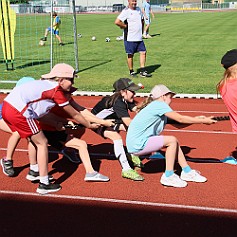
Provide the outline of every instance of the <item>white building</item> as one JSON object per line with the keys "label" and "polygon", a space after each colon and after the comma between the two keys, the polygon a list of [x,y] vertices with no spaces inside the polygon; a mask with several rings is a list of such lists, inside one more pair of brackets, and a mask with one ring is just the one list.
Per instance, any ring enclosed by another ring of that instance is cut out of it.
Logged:
{"label": "white building", "polygon": [[[112,6],[114,4],[124,4],[126,6],[128,5],[128,1],[126,0],[75,0],[75,5],[78,6],[84,6],[82,7],[91,6]],[[138,4],[138,6],[142,6],[142,0],[137,0]]]}

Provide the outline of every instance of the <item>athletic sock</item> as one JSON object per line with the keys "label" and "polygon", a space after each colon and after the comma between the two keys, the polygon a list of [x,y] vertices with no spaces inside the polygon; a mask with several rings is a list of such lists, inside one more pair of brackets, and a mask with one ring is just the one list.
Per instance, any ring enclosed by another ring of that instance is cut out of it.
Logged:
{"label": "athletic sock", "polygon": [[30,170],[34,170],[32,171],[37,172],[39,171],[38,164],[32,164],[34,165],[30,164]]}
{"label": "athletic sock", "polygon": [[131,169],[131,168],[128,162],[125,151],[124,152],[123,142],[121,138],[120,140],[116,140],[112,141],[114,142],[114,152],[116,157],[119,161],[122,167],[122,170],[125,171]]}
{"label": "athletic sock", "polygon": [[49,184],[49,180],[48,175],[46,176],[40,176],[40,183],[44,183],[42,184],[48,185]]}
{"label": "athletic sock", "polygon": [[130,74],[135,72],[134,71],[132,68],[130,71]]}
{"label": "athletic sock", "polygon": [[174,171],[172,170],[166,170],[165,172],[165,176],[168,177],[169,177],[174,174]]}
{"label": "athletic sock", "polygon": [[189,173],[192,169],[191,170],[190,166],[187,166],[181,169],[186,173]]}
{"label": "athletic sock", "polygon": [[144,72],[145,70],[144,66],[143,68],[142,66],[140,69],[140,72]]}

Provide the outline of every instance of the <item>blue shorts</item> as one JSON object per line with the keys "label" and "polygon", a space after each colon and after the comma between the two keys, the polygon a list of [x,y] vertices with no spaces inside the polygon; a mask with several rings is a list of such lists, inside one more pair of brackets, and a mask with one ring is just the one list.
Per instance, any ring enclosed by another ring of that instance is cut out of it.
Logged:
{"label": "blue shorts", "polygon": [[146,48],[144,42],[142,41],[132,42],[128,41],[124,41],[125,50],[127,54],[129,54],[133,55],[134,53],[141,52],[146,52]]}
{"label": "blue shorts", "polygon": [[3,104],[0,104],[0,119],[2,119],[2,108]]}
{"label": "blue shorts", "polygon": [[[53,28],[53,34],[55,35],[59,35],[59,30],[54,30]],[[48,27],[48,31],[51,32],[51,27]]]}

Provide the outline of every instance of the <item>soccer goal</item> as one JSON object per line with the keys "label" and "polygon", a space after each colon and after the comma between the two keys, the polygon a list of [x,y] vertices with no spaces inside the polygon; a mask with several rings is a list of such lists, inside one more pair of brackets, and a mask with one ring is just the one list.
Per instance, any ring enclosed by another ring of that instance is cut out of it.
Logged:
{"label": "soccer goal", "polygon": [[[1,3],[0,8],[0,34],[1,38],[0,55],[0,76],[1,84],[5,82],[6,84],[1,86],[1,88],[9,89],[13,87],[8,81],[16,81],[25,76],[30,76],[39,79],[42,74],[48,73],[51,68],[57,63],[65,62],[71,65],[79,71],[78,57],[77,34],[75,7],[75,0],[65,1],[31,1],[27,4],[23,0],[18,4],[10,4],[10,0],[0,0]],[[53,15],[55,11],[60,19],[59,35],[62,42],[54,35],[52,31],[48,31],[47,39],[43,41],[41,40],[45,35],[46,28],[52,28],[54,20]]]}

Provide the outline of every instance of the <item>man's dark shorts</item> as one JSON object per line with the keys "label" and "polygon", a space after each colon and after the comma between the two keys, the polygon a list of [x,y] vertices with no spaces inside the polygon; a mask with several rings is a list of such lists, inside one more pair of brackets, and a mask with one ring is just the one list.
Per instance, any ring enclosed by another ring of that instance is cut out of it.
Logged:
{"label": "man's dark shorts", "polygon": [[128,41],[124,41],[125,50],[127,54],[132,54],[132,55],[138,52],[146,52],[146,48],[144,42],[142,41],[132,42]]}

